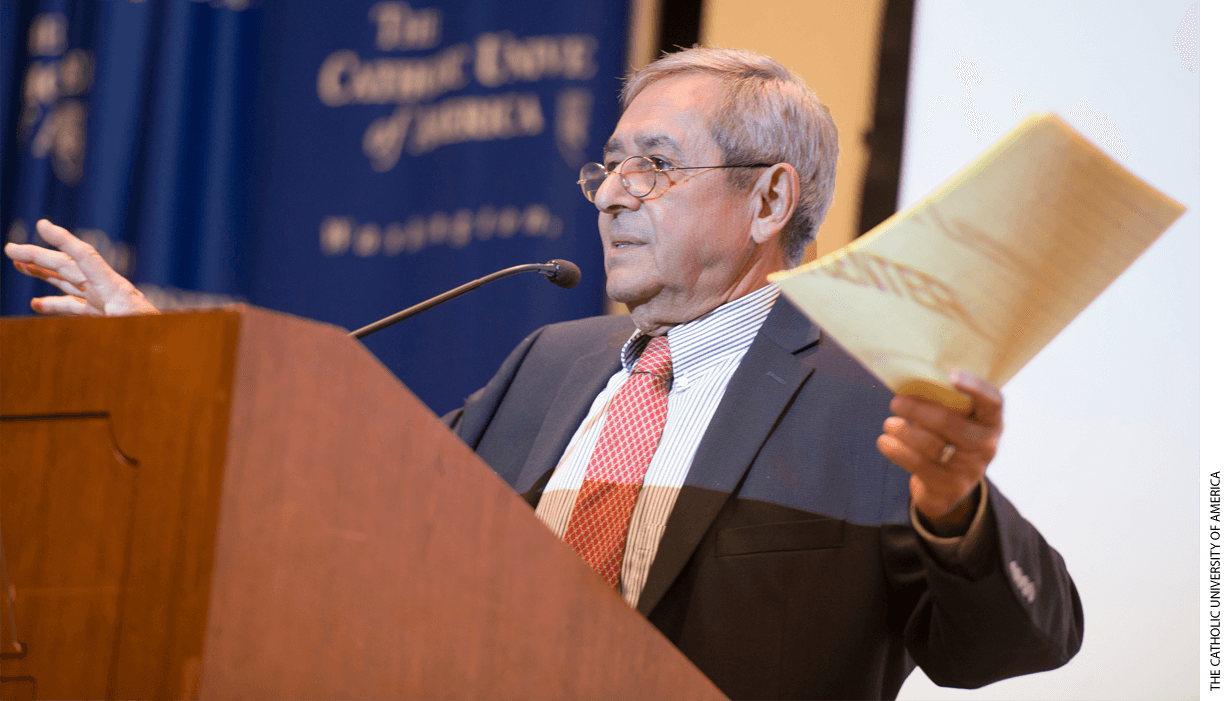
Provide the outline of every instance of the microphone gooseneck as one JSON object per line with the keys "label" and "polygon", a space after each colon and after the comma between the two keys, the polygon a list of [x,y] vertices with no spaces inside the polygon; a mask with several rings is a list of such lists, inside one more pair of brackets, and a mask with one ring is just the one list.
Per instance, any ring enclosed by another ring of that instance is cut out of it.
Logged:
{"label": "microphone gooseneck", "polygon": [[581,280],[581,270],[574,264],[566,260],[556,259],[544,264],[529,264],[517,266],[496,272],[456,288],[349,333],[352,338],[361,338],[478,288],[490,282],[516,274],[527,272],[538,272],[544,275],[550,282],[566,289],[574,288]]}

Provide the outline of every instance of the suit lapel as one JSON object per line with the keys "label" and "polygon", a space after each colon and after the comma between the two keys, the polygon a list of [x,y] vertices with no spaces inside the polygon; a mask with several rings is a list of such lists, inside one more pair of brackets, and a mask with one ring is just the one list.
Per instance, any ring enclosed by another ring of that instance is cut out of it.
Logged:
{"label": "suit lapel", "polygon": [[733,491],[743,478],[777,421],[812,370],[801,363],[794,354],[818,342],[820,330],[783,297],[779,298],[731,380],[698,448],[684,486],[672,511],[637,607],[647,617],[678,576]]}
{"label": "suit lapel", "polygon": [[515,491],[523,496],[534,490],[540,479],[554,469],[569,441],[586,415],[594,399],[621,365],[621,347],[635,329],[619,331],[612,335],[607,349],[578,358],[562,381],[518,478],[513,486]]}

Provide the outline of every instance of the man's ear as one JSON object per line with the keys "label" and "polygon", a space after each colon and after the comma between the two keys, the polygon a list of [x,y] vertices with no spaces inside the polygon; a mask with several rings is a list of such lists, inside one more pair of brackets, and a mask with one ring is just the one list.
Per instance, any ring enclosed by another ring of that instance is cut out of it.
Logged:
{"label": "man's ear", "polygon": [[752,193],[752,205],[754,209],[752,219],[751,233],[754,240],[760,245],[777,236],[793,216],[798,203],[800,185],[797,172],[789,163],[778,163],[765,170],[755,183]]}

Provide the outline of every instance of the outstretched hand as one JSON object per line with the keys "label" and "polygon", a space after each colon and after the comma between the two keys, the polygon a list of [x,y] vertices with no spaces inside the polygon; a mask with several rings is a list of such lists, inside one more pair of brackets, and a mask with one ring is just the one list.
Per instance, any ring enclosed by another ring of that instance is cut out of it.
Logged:
{"label": "outstretched hand", "polygon": [[911,473],[910,487],[912,500],[918,511],[935,525],[950,526],[962,522],[971,508],[971,496],[995,455],[998,441],[1003,429],[1002,415],[1003,399],[997,387],[985,380],[965,371],[953,370],[948,378],[958,389],[972,398],[972,407],[967,413],[954,410],[932,400],[916,396],[898,394],[889,405],[896,415],[884,420],[884,434],[877,440],[877,447],[888,458]]}
{"label": "outstretched hand", "polygon": [[22,273],[45,280],[67,294],[60,296],[35,298],[31,302],[32,309],[40,314],[79,316],[111,316],[159,313],[157,309],[125,278],[110,267],[93,247],[45,219],[41,219],[35,224],[39,235],[60,250],[53,250],[38,245],[8,243],[4,251],[14,262],[15,267]]}

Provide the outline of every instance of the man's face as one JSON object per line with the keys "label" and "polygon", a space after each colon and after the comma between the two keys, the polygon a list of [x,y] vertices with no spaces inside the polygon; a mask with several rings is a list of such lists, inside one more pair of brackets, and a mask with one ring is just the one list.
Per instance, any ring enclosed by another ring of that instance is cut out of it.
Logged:
{"label": "man's face", "polygon": [[[685,170],[658,174],[658,187],[645,201],[629,195],[616,176],[607,177],[594,199],[601,212],[598,223],[604,249],[608,294],[614,300],[628,305],[639,328],[649,331],[691,320],[750,290],[738,291],[754,248],[748,231],[753,207],[747,192],[739,193],[728,186],[724,170]],[[604,163],[610,170],[631,155],[649,156],[663,166],[710,166],[722,164],[722,154],[710,134],[710,117],[720,88],[717,79],[697,73],[664,79],[644,88],[624,113],[607,145]]]}

